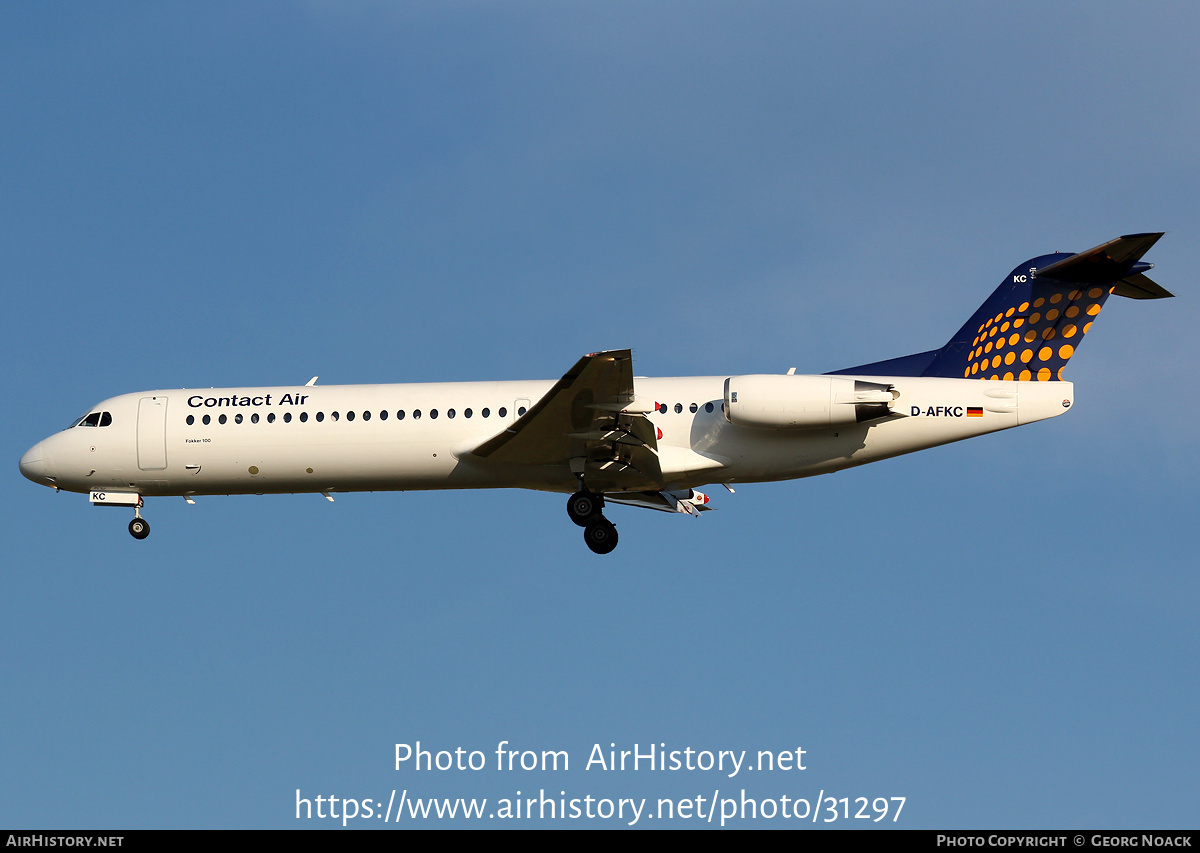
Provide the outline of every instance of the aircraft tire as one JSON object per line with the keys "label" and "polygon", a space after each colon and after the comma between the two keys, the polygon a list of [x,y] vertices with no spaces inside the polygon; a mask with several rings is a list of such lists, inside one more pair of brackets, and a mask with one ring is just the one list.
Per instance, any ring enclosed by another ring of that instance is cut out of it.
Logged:
{"label": "aircraft tire", "polygon": [[146,520],[139,517],[131,520],[128,528],[131,535],[136,539],[140,540],[144,539],[149,535],[150,527]]}
{"label": "aircraft tire", "polygon": [[567,505],[567,512],[572,521],[577,525],[585,528],[595,523],[601,517],[602,501],[597,495],[585,489],[574,493],[569,499]]}
{"label": "aircraft tire", "polygon": [[584,539],[590,550],[597,554],[607,554],[614,550],[618,543],[618,534],[614,525],[602,516],[598,521],[586,527],[584,531]]}

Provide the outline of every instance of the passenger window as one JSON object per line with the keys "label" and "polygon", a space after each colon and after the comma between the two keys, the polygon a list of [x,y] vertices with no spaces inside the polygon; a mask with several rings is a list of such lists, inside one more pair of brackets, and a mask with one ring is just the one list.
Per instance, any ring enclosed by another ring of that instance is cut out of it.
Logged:
{"label": "passenger window", "polygon": [[519,417],[524,415],[527,411],[526,407],[523,406],[518,409],[518,415]]}
{"label": "passenger window", "polygon": [[346,414],[346,420],[352,422],[355,418],[355,411],[348,411]]}
{"label": "passenger window", "polygon": [[417,409],[413,411],[413,418],[416,419],[420,419],[421,415],[421,410]]}
{"label": "passenger window", "polygon": [[388,416],[388,410],[381,410],[379,414],[380,420],[387,420]]}
{"label": "passenger window", "polygon": [[223,425],[227,423],[227,417],[224,413],[219,416],[219,423]]}
{"label": "passenger window", "polygon": [[368,410],[363,412],[362,417],[363,421],[369,421],[371,417],[371,412]]}
{"label": "passenger window", "polygon": [[211,416],[206,413],[203,417],[203,424],[207,426],[211,424]]}
{"label": "passenger window", "polygon": [[464,411],[464,417],[468,419],[472,417],[472,409],[467,407]]}
{"label": "passenger window", "polygon": [[188,426],[194,425],[195,420],[194,415],[189,414],[187,417],[186,422]]}
{"label": "passenger window", "polygon": [[696,413],[698,409],[698,405],[694,402],[689,405],[689,413]]}
{"label": "passenger window", "polygon": [[403,410],[398,410],[396,416],[398,421],[399,420],[403,420],[405,417],[405,411]]}
{"label": "passenger window", "polygon": [[240,413],[236,414],[234,419],[236,424],[241,424],[243,421],[243,415]]}
{"label": "passenger window", "polygon": [[324,412],[319,412],[315,414],[315,419],[318,423],[323,422],[324,418]]}
{"label": "passenger window", "polygon": [[431,419],[436,419],[438,416],[438,410],[436,409],[431,409],[429,415]]}
{"label": "passenger window", "polygon": [[675,413],[682,413],[683,407],[681,403],[676,403],[674,407]]}
{"label": "passenger window", "polygon": [[[276,414],[273,412],[267,414],[267,422],[272,425],[276,419]],[[207,422],[207,414],[205,417]]]}
{"label": "passenger window", "polygon": [[503,418],[507,415],[507,411],[506,407],[500,407],[497,412],[498,416]]}
{"label": "passenger window", "polygon": [[339,420],[339,414],[337,411],[333,411],[335,412],[332,412],[330,417],[335,422]]}
{"label": "passenger window", "polygon": [[705,412],[709,413],[713,412],[713,402],[709,402],[705,404]]}
{"label": "passenger window", "polygon": [[251,423],[256,424],[259,422],[260,418],[259,414],[257,412],[252,414],[250,419]]}
{"label": "passenger window", "polygon": [[299,417],[300,423],[306,423],[308,419],[308,415],[307,412],[301,412]]}
{"label": "passenger window", "polygon": [[456,415],[455,409],[452,408],[447,411],[447,417],[450,419],[454,419]]}
{"label": "passenger window", "polygon": [[490,410],[486,407],[482,409],[481,413],[483,418],[488,418],[490,415]]}
{"label": "passenger window", "polygon": [[292,419],[292,414],[289,412],[284,412],[283,419],[284,423],[290,423]]}

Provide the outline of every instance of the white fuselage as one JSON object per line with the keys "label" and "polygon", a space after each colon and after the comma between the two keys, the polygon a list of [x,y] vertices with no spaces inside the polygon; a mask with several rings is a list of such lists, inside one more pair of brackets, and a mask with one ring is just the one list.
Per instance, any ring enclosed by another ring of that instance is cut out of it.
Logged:
{"label": "white fuselage", "polygon": [[[470,451],[512,425],[555,385],[548,380],[456,383],[169,390],[129,394],[105,400],[92,410],[110,414],[108,425],[78,425],[51,436],[31,449],[20,462],[26,476],[45,485],[77,492],[113,490],[148,496],[469,488],[524,488],[569,492],[578,487],[566,459],[539,464],[504,464],[474,457]],[[1072,403],[1071,383],[899,377],[853,377],[894,387],[898,393],[890,417],[870,422],[820,427],[769,429],[734,425],[724,415],[726,377],[636,378],[636,397],[656,429],[662,482],[645,484],[645,488],[683,489],[707,484],[783,480],[829,472],[1047,418],[1064,412]],[[648,403],[666,404],[664,412]]]}

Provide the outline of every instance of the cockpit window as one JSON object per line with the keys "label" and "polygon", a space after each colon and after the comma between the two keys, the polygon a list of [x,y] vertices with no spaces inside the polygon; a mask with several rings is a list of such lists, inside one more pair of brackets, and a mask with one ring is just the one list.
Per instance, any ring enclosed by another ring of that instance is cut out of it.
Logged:
{"label": "cockpit window", "polygon": [[108,412],[92,412],[82,417],[72,424],[70,428],[79,427],[105,427],[111,425],[112,421],[112,415]]}

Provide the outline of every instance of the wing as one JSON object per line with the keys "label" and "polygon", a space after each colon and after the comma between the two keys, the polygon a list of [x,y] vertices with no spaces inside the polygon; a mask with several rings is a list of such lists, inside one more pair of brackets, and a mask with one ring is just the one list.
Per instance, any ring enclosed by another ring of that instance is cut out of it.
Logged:
{"label": "wing", "polygon": [[589,488],[599,491],[630,491],[662,488],[662,474],[657,452],[656,429],[643,412],[636,411],[631,350],[625,349],[585,355],[538,401],[507,429],[473,449],[471,455],[499,463],[570,466],[573,460],[583,460],[583,472]]}

